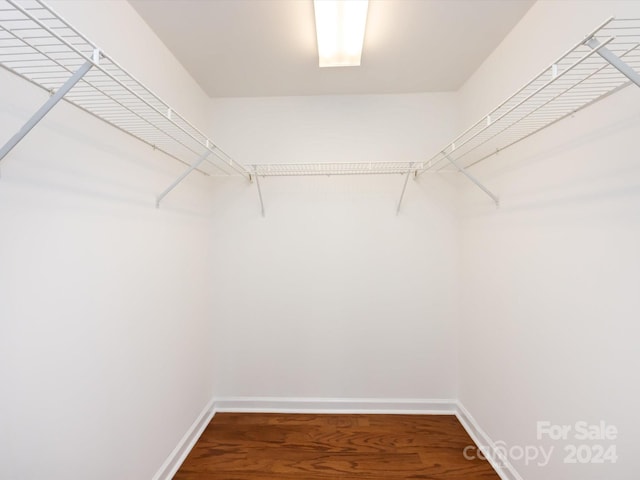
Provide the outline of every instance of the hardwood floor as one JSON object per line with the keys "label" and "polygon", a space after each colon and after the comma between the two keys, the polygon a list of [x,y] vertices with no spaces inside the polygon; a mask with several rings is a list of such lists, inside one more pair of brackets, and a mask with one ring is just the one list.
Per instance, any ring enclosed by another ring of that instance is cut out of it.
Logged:
{"label": "hardwood floor", "polygon": [[473,443],[455,416],[378,415],[242,414],[218,413],[208,426],[176,475],[174,480],[355,480],[500,480],[487,461],[465,460],[462,449]]}

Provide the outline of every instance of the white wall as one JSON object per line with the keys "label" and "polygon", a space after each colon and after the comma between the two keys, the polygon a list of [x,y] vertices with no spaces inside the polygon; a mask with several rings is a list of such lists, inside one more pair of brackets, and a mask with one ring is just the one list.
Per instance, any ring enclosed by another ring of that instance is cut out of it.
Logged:
{"label": "white wall", "polygon": [[[0,185],[0,468],[0,478],[22,480],[83,478],[101,480],[151,478],[213,395],[211,356],[210,239],[207,184],[194,176],[188,189],[176,190],[161,210],[154,209],[154,197],[185,167],[63,102],[3,161]],[[126,2],[61,2],[54,5],[116,58],[145,58],[133,68],[160,92],[182,85],[173,101],[189,110],[205,98]],[[49,95],[0,69],[0,144],[7,140]],[[126,46],[123,33],[112,25],[127,25]]]}
{"label": "white wall", "polygon": [[[458,216],[456,187],[448,177],[423,177],[409,185],[400,216],[394,214],[402,177],[270,178],[261,181],[268,218],[260,218],[256,188],[237,178],[208,180],[195,176],[170,196],[160,211],[153,209],[153,198],[183,167],[66,104],[60,105],[3,163],[0,185],[0,369],[0,478],[60,478],[131,479],[150,478],[213,394],[227,396],[459,398],[493,438],[514,445],[535,444],[535,422],[608,421],[620,429],[616,466],[569,467],[561,464],[561,450],[545,470],[514,462],[526,479],[633,479],[634,433],[638,431],[637,338],[640,196],[636,141],[640,133],[639,90],[627,89],[480,165],[475,173],[501,194],[502,207],[496,211],[478,190],[463,189],[464,209]],[[55,2],[60,12],[188,117],[215,134],[214,140],[242,163],[283,162],[421,160],[457,132],[459,99],[466,124],[487,111],[611,13],[638,14],[637,2],[539,2],[458,94],[225,99],[209,101],[126,2]],[[46,97],[45,93],[0,70],[0,142],[10,136]],[[114,22],[128,27],[114,31]]]}
{"label": "white wall", "polygon": [[[640,310],[640,166],[637,155],[640,132],[640,88],[630,87],[476,166],[473,171],[502,197],[498,211],[476,188],[465,188],[461,223],[461,287],[460,399],[493,440],[505,441],[508,446],[555,446],[550,466],[542,468],[511,459],[526,480],[577,479],[629,480],[637,477],[637,434],[640,430],[638,368],[640,362],[638,314]],[[636,2],[538,2],[461,91],[468,122],[476,119],[610,15],[640,16],[640,5]],[[586,443],[569,437],[568,441],[539,441],[536,437],[536,421],[573,425],[580,420],[595,423],[602,420],[617,427],[620,435],[615,442],[597,441],[586,444],[616,445],[619,461],[614,465],[564,465],[565,445]]]}
{"label": "white wall", "polygon": [[[216,203],[224,206],[214,215],[216,327],[216,393],[221,396],[332,397],[355,398],[456,398],[455,358],[457,257],[458,245],[454,188],[441,178],[427,177],[409,183],[400,216],[394,214],[404,179],[400,176],[366,177],[265,178],[261,182],[267,217],[261,219],[255,184],[238,189],[237,183],[220,181],[216,189]],[[455,96],[451,94],[227,99],[213,99],[211,130],[232,156],[245,163],[278,162],[419,160],[455,130]]]}

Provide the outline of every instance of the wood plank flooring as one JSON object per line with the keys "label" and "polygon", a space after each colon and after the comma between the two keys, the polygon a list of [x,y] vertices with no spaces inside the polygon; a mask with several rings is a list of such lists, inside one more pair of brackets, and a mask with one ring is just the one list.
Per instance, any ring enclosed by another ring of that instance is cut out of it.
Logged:
{"label": "wood plank flooring", "polygon": [[455,416],[378,415],[239,414],[217,413],[173,479],[178,480],[324,480],[334,479],[383,480],[500,480],[486,461],[465,460],[462,449],[473,443]]}

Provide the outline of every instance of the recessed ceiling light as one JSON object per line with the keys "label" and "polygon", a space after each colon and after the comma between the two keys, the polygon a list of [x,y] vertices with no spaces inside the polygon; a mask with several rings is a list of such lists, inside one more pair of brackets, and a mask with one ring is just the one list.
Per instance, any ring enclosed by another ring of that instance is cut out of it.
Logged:
{"label": "recessed ceiling light", "polygon": [[314,7],[319,60],[319,67],[357,66],[361,65],[361,57],[364,39],[366,21],[368,6],[368,0],[314,0]]}

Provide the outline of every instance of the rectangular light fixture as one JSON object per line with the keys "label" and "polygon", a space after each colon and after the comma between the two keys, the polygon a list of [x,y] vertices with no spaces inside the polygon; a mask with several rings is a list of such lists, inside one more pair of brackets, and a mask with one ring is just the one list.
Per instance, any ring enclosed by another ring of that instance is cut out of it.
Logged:
{"label": "rectangular light fixture", "polygon": [[364,39],[366,21],[368,6],[368,0],[314,0],[314,7],[319,60],[319,67],[359,66],[361,62],[361,57]]}

